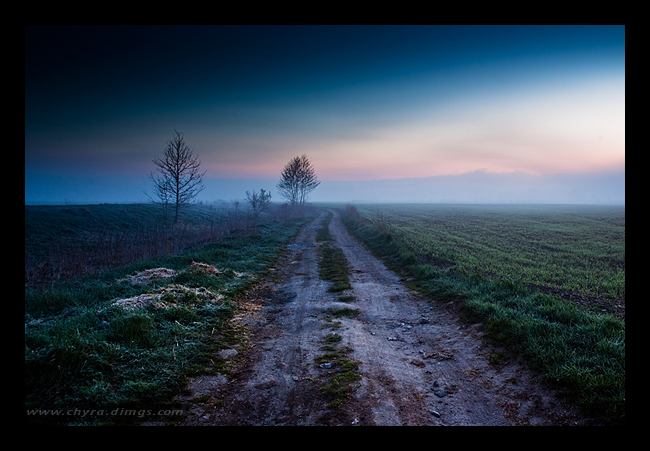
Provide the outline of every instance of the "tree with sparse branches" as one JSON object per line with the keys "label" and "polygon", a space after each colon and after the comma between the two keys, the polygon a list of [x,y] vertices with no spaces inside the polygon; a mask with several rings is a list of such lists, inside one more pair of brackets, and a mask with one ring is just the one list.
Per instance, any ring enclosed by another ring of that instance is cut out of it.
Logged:
{"label": "tree with sparse branches", "polygon": [[317,179],[313,165],[307,158],[305,154],[292,158],[283,169],[281,173],[281,178],[277,186],[281,196],[287,199],[292,206],[303,206],[308,199],[308,194],[316,188],[320,183]]}
{"label": "tree with sparse branches", "polygon": [[200,162],[185,143],[182,133],[175,131],[175,136],[168,142],[162,158],[157,157],[152,161],[157,167],[159,175],[149,174],[154,186],[154,195],[163,206],[166,215],[170,207],[174,207],[174,222],[178,222],[179,209],[183,206],[193,202],[196,197],[204,188],[203,179],[205,172],[200,172]]}
{"label": "tree with sparse branches", "polygon": [[246,191],[246,197],[249,204],[250,204],[252,213],[254,218],[257,218],[261,212],[267,208],[271,203],[271,192],[261,189],[259,193],[255,192]]}

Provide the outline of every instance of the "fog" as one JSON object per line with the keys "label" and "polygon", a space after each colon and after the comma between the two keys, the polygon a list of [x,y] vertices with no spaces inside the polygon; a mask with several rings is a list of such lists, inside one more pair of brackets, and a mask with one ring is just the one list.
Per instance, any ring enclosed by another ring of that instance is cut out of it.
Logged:
{"label": "fog", "polygon": [[521,173],[503,174],[488,173],[479,171],[455,176],[444,176],[390,180],[347,182],[322,182],[318,194],[314,193],[313,200],[324,201],[361,202],[381,202],[400,203],[404,202],[427,203],[548,203],[571,204],[625,204],[625,171],[599,173],[533,176]]}
{"label": "fog", "polygon": [[[455,176],[445,176],[368,181],[341,181],[323,180],[310,197],[311,202],[372,203],[538,203],[564,204],[600,204],[625,205],[625,171],[595,173],[534,176],[521,173],[497,174],[479,171]],[[25,177],[25,204],[77,204],[145,202],[149,200],[145,192],[151,192],[151,183],[147,177],[53,176],[35,176],[29,177]],[[205,180],[205,190],[199,194],[198,200],[205,202],[243,200],[246,190],[258,190],[263,188],[272,192],[274,202],[282,202],[275,188],[277,179],[209,179]]]}

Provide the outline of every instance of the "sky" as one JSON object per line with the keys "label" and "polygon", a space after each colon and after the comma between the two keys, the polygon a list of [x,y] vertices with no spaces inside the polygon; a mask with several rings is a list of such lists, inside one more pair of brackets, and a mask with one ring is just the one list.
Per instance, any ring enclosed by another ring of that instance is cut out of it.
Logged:
{"label": "sky", "polygon": [[270,189],[274,201],[283,201],[276,188],[282,168],[292,157],[307,154],[322,184],[309,197],[312,202],[397,202],[584,203],[625,204],[625,26],[25,26],[25,204],[142,202],[153,192],[149,175],[157,170],[152,160],[160,155],[178,130],[205,170],[205,188],[197,200],[208,201],[241,199],[247,190]]}

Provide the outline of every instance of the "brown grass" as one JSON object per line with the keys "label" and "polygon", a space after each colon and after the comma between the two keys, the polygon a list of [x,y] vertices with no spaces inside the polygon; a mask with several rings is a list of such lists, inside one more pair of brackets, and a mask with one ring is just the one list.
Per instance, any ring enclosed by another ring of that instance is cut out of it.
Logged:
{"label": "brown grass", "polygon": [[152,268],[154,269],[149,269],[139,272],[134,275],[130,276],[131,282],[134,284],[144,285],[150,283],[155,280],[162,279],[170,278],[176,275],[178,273],[173,270],[165,268]]}
{"label": "brown grass", "polygon": [[126,309],[133,309],[142,308],[152,304],[157,308],[168,308],[177,304],[177,299],[183,299],[187,298],[189,293],[194,298],[210,302],[219,302],[223,299],[222,295],[214,293],[204,287],[192,288],[177,284],[171,284],[158,290],[154,293],[146,293],[133,297],[121,299],[114,302],[113,305],[120,306]]}

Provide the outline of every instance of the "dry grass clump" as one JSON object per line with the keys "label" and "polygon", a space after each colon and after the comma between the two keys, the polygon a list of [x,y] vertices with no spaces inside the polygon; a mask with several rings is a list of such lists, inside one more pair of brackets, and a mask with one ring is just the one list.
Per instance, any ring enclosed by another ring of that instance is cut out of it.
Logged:
{"label": "dry grass clump", "polygon": [[186,305],[207,302],[220,302],[224,297],[220,294],[216,294],[203,287],[191,288],[182,285],[172,284],[158,290],[156,293],[146,293],[130,298],[120,299],[114,302],[113,305],[120,306],[126,309],[133,309],[142,308],[152,304],[157,308],[168,308],[182,303]]}
{"label": "dry grass clump", "polygon": [[[145,285],[157,280],[170,278],[176,276],[180,272],[166,268],[160,267],[145,270],[137,273],[129,277],[129,278],[134,285]],[[246,274],[229,269],[221,269],[217,268],[213,265],[193,261],[187,271],[202,272],[215,276],[224,275],[231,275],[238,278],[246,276]]]}
{"label": "dry grass clump", "polygon": [[190,270],[197,271],[207,272],[207,273],[215,275],[219,275],[223,273],[223,270],[219,269],[212,265],[207,264],[193,261],[191,265],[190,266]]}
{"label": "dry grass clump", "polygon": [[149,269],[139,272],[132,276],[130,276],[131,282],[134,284],[139,284],[143,285],[152,282],[153,280],[170,278],[176,275],[178,273],[172,269],[162,268],[157,268]]}
{"label": "dry grass clump", "polygon": [[[120,299],[112,304],[127,309],[140,309],[152,304],[157,308],[166,308],[181,303],[185,305],[208,302],[217,302],[223,299],[222,295],[213,293],[205,287],[191,288],[178,284],[170,284],[155,291],[128,298]],[[224,275],[238,278],[246,276],[246,274],[227,269],[220,269],[208,264],[194,261],[186,271],[176,271],[163,267],[148,269],[137,273],[127,278],[135,285],[146,285],[156,280],[167,279],[185,272],[205,273],[214,276]]]}
{"label": "dry grass clump", "polygon": [[190,266],[189,270],[200,272],[205,272],[215,276],[220,275],[233,276],[237,278],[245,277],[248,274],[228,269],[219,269],[212,265],[207,264],[198,262],[193,262]]}
{"label": "dry grass clump", "polygon": [[142,294],[137,296],[129,298],[121,299],[114,302],[113,305],[122,307],[126,309],[131,309],[142,308],[148,305],[154,301],[160,295],[152,294]]}

